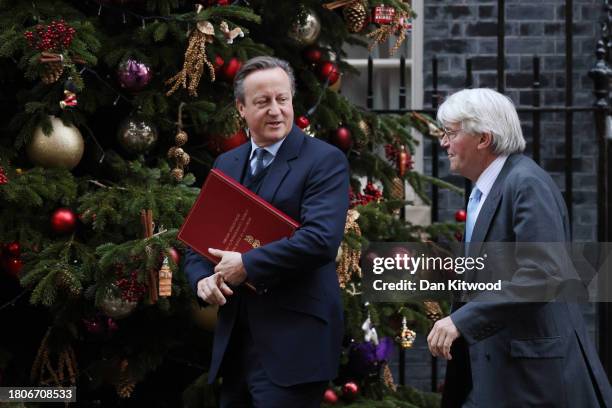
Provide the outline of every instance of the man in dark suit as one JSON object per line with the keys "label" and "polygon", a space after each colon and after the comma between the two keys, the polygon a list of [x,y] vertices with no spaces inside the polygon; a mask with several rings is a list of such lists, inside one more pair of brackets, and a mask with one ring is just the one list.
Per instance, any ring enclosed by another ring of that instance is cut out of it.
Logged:
{"label": "man in dark suit", "polygon": [[[270,57],[257,57],[246,62],[235,77],[234,86],[237,109],[248,125],[251,141],[218,157],[214,166],[241,183],[301,224],[293,236],[251,250],[243,254],[215,249],[209,251],[222,259],[216,266],[192,251],[188,251],[185,261],[185,271],[197,295],[205,302],[219,307],[209,378],[211,382],[218,376],[222,376],[221,407],[319,407],[327,382],[336,376],[340,356],[343,327],[342,304],[334,259],[342,239],[348,205],[348,163],[342,152],[329,144],[307,136],[293,124],[292,98],[295,88],[293,73],[287,62]],[[241,284],[247,281],[257,288],[256,292]]]}
{"label": "man in dark suit", "polygon": [[[428,345],[433,355],[443,357],[448,360],[442,407],[612,407],[612,394],[609,382],[586,330],[578,305],[560,302],[538,302],[470,301],[464,304],[454,302],[451,315],[436,322],[428,337]],[[438,109],[438,119],[445,129],[441,144],[448,154],[451,170],[470,179],[474,184],[470,197],[464,237],[470,256],[478,256],[476,242],[548,243],[570,241],[570,231],[565,203],[554,181],[538,165],[522,154],[525,144],[516,110],[508,98],[490,89],[470,89],[451,95]],[[513,277],[509,284],[525,284],[538,288],[558,278],[559,262],[545,246],[533,244],[534,257],[512,256]]]}

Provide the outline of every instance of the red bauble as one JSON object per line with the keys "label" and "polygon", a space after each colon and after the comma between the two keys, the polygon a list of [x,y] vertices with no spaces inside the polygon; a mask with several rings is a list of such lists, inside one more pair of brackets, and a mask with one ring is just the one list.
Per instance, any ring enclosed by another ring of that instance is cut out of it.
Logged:
{"label": "red bauble", "polygon": [[301,129],[304,129],[310,125],[310,122],[307,116],[299,116],[295,121],[296,125]]}
{"label": "red bauble", "polygon": [[336,131],[332,137],[331,142],[336,146],[343,151],[346,152],[350,149],[352,143],[352,139],[351,134],[348,128],[341,126]]}
{"label": "red bauble", "polygon": [[1,165],[0,167],[0,185],[5,184],[9,183],[7,182],[9,181],[7,176],[6,175],[4,168]]}
{"label": "red bauble", "polygon": [[356,397],[359,392],[359,387],[356,383],[352,382],[347,382],[347,383],[343,385],[342,389],[343,395],[343,397],[349,400],[356,398]]}
{"label": "red bauble", "polygon": [[233,81],[237,73],[241,67],[242,66],[242,62],[238,59],[234,57],[228,61],[226,65],[224,65],[222,69],[222,73],[224,78],[229,81]]}
{"label": "red bauble", "polygon": [[455,212],[455,220],[458,222],[465,222],[467,217],[466,211],[462,209]]}
{"label": "red bauble", "polygon": [[7,272],[14,277],[18,277],[23,267],[23,263],[21,259],[19,258],[14,257],[10,257],[4,261],[4,266]]}
{"label": "red bauble", "polygon": [[195,2],[196,3],[200,3],[206,6],[206,7],[219,6],[226,6],[230,4],[229,0],[203,0],[205,1],[200,0]]}
{"label": "red bauble", "polygon": [[322,52],[319,48],[315,47],[309,47],[304,50],[303,55],[306,60],[311,63],[315,64],[319,62],[321,60],[322,56]]}
{"label": "red bauble", "polygon": [[210,136],[207,145],[208,150],[214,155],[218,155],[239,146],[248,141],[246,134],[242,128],[234,134],[230,136],[221,136],[223,135]]}
{"label": "red bauble", "polygon": [[180,257],[180,252],[175,248],[174,247],[170,247],[169,250],[170,256],[175,264],[178,265],[179,265],[181,256]]}
{"label": "red bauble", "polygon": [[328,404],[336,404],[338,401],[338,397],[336,393],[333,389],[327,389],[324,394],[323,399],[324,402]]}
{"label": "red bauble", "polygon": [[71,210],[67,208],[60,208],[55,210],[51,217],[51,227],[54,232],[62,234],[71,232],[75,229],[76,225],[77,217],[75,213]]}
{"label": "red bauble", "polygon": [[328,85],[330,86],[337,82],[339,78],[340,74],[337,67],[334,63],[328,61],[319,65],[318,73],[320,80],[324,81],[328,79]]}
{"label": "red bauble", "polygon": [[406,172],[412,168],[412,164],[411,155],[404,145],[402,145],[397,155],[397,163],[398,173],[401,178],[406,174]]}
{"label": "red bauble", "polygon": [[15,241],[5,245],[5,251],[7,256],[16,257],[16,258],[20,256],[21,252],[20,246],[19,242]]}
{"label": "red bauble", "polygon": [[219,74],[225,62],[221,56],[217,55],[215,58],[213,66],[214,66],[214,70],[216,75],[220,75]]}

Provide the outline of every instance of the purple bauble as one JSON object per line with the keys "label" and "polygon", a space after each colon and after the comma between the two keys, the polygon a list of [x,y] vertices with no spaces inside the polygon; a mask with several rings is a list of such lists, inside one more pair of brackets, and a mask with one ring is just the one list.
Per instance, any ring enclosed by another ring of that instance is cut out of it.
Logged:
{"label": "purple bauble", "polygon": [[352,344],[350,348],[348,367],[352,375],[360,377],[364,377],[377,370],[380,363],[388,360],[393,350],[394,343],[392,339],[388,337],[383,337],[377,346],[371,342],[357,342]]}
{"label": "purple bauble", "polygon": [[144,63],[134,59],[127,59],[120,63],[117,72],[119,82],[122,88],[123,88],[130,92],[137,92],[143,89],[150,81],[152,79],[153,73],[150,67]]}

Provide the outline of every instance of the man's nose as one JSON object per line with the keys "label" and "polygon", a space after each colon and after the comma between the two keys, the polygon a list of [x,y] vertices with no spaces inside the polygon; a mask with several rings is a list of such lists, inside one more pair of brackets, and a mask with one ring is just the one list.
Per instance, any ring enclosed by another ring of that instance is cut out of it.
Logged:
{"label": "man's nose", "polygon": [[275,101],[272,101],[268,109],[268,114],[272,116],[276,116],[276,115],[280,114],[280,108],[279,104]]}
{"label": "man's nose", "polygon": [[449,142],[447,137],[443,136],[439,141],[440,145],[443,149],[447,149],[450,145],[450,142]]}

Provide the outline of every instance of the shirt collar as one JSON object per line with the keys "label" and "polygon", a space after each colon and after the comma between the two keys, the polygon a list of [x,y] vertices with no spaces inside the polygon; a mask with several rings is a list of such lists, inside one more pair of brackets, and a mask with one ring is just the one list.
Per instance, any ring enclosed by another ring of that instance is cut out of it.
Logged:
{"label": "shirt collar", "polygon": [[483,197],[487,196],[492,188],[494,183],[502,169],[508,157],[507,155],[503,155],[497,157],[480,175],[476,182],[476,186],[481,192]]}
{"label": "shirt collar", "polygon": [[[284,138],[277,142],[271,145],[264,147],[265,150],[272,155],[274,159],[276,155],[282,144],[286,138],[287,136],[284,137]],[[251,145],[251,152],[250,154],[249,159],[250,161],[253,157],[255,150],[260,147],[255,143],[253,139],[252,138],[250,139]]]}

